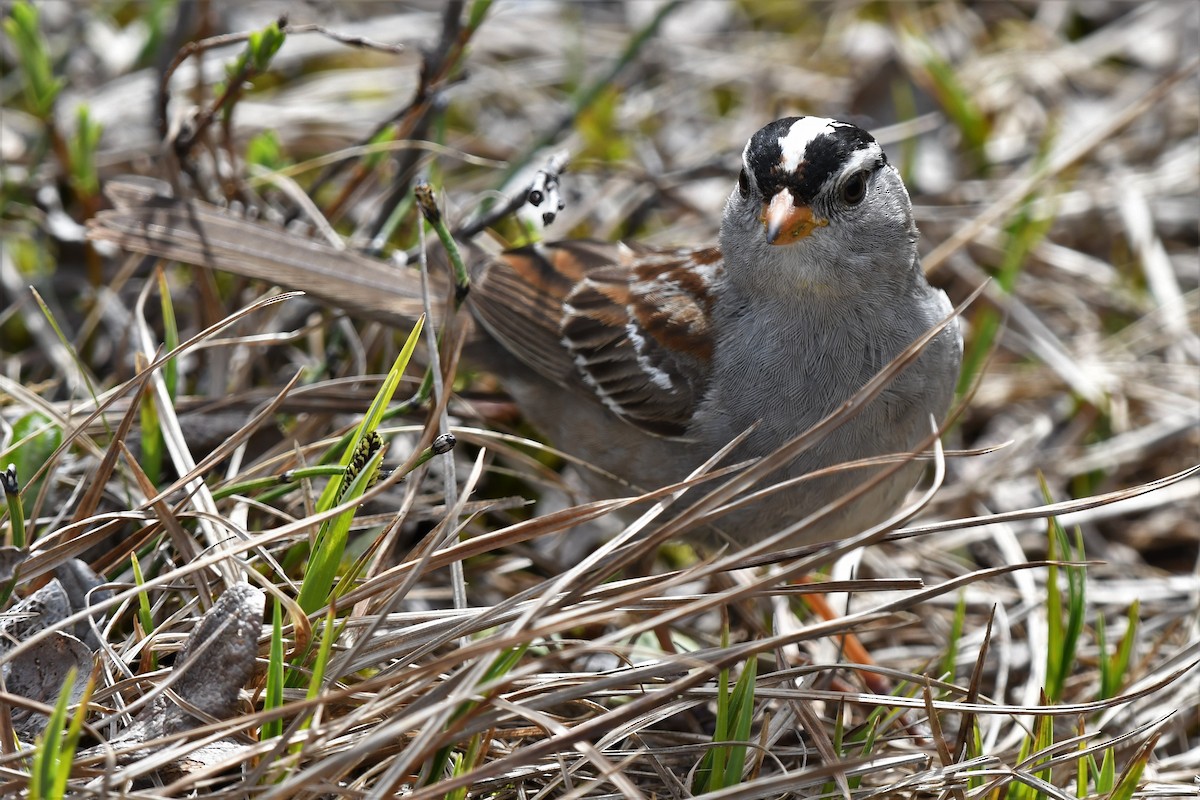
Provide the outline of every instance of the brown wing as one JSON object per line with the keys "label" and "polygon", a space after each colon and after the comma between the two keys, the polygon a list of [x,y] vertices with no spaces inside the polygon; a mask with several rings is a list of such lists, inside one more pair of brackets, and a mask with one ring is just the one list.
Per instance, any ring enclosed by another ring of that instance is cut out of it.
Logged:
{"label": "brown wing", "polygon": [[583,241],[572,241],[540,245],[508,252],[484,269],[472,288],[472,308],[483,325],[512,353],[544,376],[567,388],[585,388],[621,418],[648,432],[665,437],[684,436],[704,392],[713,345],[709,324],[710,288],[722,266],[717,249],[667,251]]}

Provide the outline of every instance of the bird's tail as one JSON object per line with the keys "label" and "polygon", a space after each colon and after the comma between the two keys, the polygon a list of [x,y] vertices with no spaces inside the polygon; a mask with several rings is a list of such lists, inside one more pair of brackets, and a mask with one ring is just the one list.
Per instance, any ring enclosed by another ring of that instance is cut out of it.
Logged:
{"label": "bird's tail", "polygon": [[[264,221],[245,218],[232,211],[201,201],[176,199],[167,183],[146,179],[124,178],[109,182],[104,189],[114,208],[100,212],[88,222],[88,237],[95,242],[109,242],[127,251],[233,273],[303,291],[330,305],[392,325],[410,323],[422,312],[421,285],[416,270],[334,246]],[[444,280],[437,280],[434,296],[440,298]]]}

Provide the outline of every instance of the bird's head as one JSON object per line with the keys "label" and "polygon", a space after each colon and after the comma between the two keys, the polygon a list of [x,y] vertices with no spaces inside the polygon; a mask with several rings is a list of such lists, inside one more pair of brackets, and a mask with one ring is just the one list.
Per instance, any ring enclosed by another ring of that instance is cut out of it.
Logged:
{"label": "bird's head", "polygon": [[817,291],[854,291],[910,273],[916,260],[916,230],[910,200],[900,177],[874,138],[866,131],[850,123],[815,117],[789,117],[772,122],[753,134],[744,150],[738,181],[727,204],[721,232],[722,251],[726,254],[730,281],[750,281],[764,288],[787,292],[790,286]]}

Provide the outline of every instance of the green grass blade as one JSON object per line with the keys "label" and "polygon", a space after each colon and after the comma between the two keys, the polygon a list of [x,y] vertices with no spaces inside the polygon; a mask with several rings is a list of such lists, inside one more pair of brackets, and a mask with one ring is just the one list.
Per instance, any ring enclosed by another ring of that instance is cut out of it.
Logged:
{"label": "green grass blade", "polygon": [[1097,768],[1093,763],[1093,770],[1096,774],[1096,791],[1106,795],[1112,792],[1116,784],[1116,771],[1115,754],[1112,748],[1107,748],[1104,752],[1101,764]]}
{"label": "green grass blade", "polygon": [[[284,651],[282,627],[282,609],[279,601],[276,597],[273,607],[272,630],[263,706],[265,711],[280,708],[283,704],[284,680]],[[280,736],[283,731],[283,718],[277,718],[264,723],[260,731],[260,741]]]}
{"label": "green grass blade", "polygon": [[[1063,589],[1059,586],[1060,567],[1049,566],[1047,582],[1047,616],[1048,640],[1046,672],[1046,691],[1051,702],[1056,702],[1062,698],[1067,678],[1073,669],[1076,654],[1083,629],[1086,595],[1086,574],[1082,566],[1073,566],[1061,568],[1066,580],[1066,598],[1064,610]],[[1062,527],[1054,516],[1048,519],[1048,560],[1082,560],[1084,556],[1081,534],[1077,530],[1076,547],[1072,548]],[[1041,478],[1043,494],[1048,502],[1053,501],[1045,480]]]}
{"label": "green grass blade", "polygon": [[79,104],[76,113],[76,126],[74,134],[68,141],[68,149],[70,160],[71,182],[78,195],[93,198],[99,194],[99,181],[96,163],[96,154],[103,126],[92,118],[86,104]]}
{"label": "green grass blade", "polygon": [[1128,672],[1134,648],[1138,629],[1140,609],[1140,601],[1135,599],[1127,613],[1126,631],[1119,644],[1111,660],[1107,658],[1101,659],[1109,664],[1107,671],[1108,685],[1102,687],[1103,692],[1102,699],[1107,699],[1115,696],[1119,693]]}
{"label": "green grass blade", "polygon": [[[156,394],[152,391],[145,391],[140,396],[139,420],[142,437],[141,455],[139,461],[143,471],[150,482],[157,485],[161,477],[164,452],[164,443],[157,406]],[[145,363],[139,354],[138,363],[139,372]]]}
{"label": "green grass blade", "polygon": [[[317,511],[325,511],[345,501],[360,497],[374,480],[383,452],[380,448],[365,464],[361,463],[365,443],[378,438],[375,432],[392,399],[417,344],[424,320],[423,316],[417,322],[352,438],[341,459],[341,466],[349,470],[359,459],[357,476],[335,475],[327,484],[317,504]],[[311,614],[327,602],[343,555],[354,509],[350,508],[322,525],[312,551],[297,601],[306,614]],[[348,488],[344,482],[348,479],[353,480]]]}
{"label": "green grass blade", "polygon": [[54,795],[54,790],[58,784],[60,772],[64,769],[69,772],[71,762],[69,757],[63,761],[67,745],[64,735],[64,728],[66,724],[66,710],[77,673],[73,666],[68,672],[66,679],[40,739],[36,747],[33,759],[29,787],[29,796],[31,800],[58,800],[63,794]]}
{"label": "green grass blade", "polygon": [[947,647],[940,666],[940,673],[945,679],[952,680],[955,674],[958,654],[958,645],[964,629],[967,608],[965,597],[965,592],[960,591],[957,602],[951,630],[947,642]]}
{"label": "green grass blade", "polygon": [[[977,717],[972,719],[970,732],[967,739],[966,754],[969,761],[982,757],[984,751],[982,735]],[[981,775],[971,775],[967,782],[968,790],[975,791],[984,785],[986,778]]]}
{"label": "green grass blade", "polygon": [[[77,747],[90,700],[96,686],[96,678],[94,673],[89,677],[75,712],[72,716],[60,753],[60,764],[50,796],[56,799],[65,797],[70,770]],[[70,695],[70,689],[74,684],[74,674],[69,672],[63,695]]]}
{"label": "green grass blade", "polygon": [[[383,417],[417,345],[424,322],[423,316],[417,320],[402,349],[354,434],[349,440],[351,445],[345,449],[340,463],[342,467],[348,467],[355,454],[355,449],[367,433],[376,430]],[[325,511],[337,504],[334,499],[341,493],[342,479],[335,477],[326,486],[317,504],[317,511]]]}
{"label": "green grass blade", "polygon": [[[305,573],[297,601],[304,613],[311,614],[328,603],[343,556],[356,509],[350,507],[322,525]],[[347,489],[341,501],[352,501],[363,495],[372,483],[384,452],[378,449]]]}
{"label": "green grass blade", "polygon": [[[1089,768],[1091,761],[1087,756],[1081,756],[1076,763],[1076,796],[1081,800],[1086,797],[1090,778],[1090,772]],[[1082,714],[1077,722],[1076,735],[1079,740],[1078,749],[1083,752],[1087,747],[1085,721]]]}
{"label": "green grass blade", "polygon": [[[36,289],[31,288],[31,292],[43,315],[51,327],[62,346],[69,352],[77,367],[78,373],[86,388],[93,402],[99,405],[100,400],[90,375],[84,363],[66,335],[49,306]],[[105,417],[101,417],[102,422]]]}
{"label": "green grass blade", "polygon": [[921,32],[913,30],[905,41],[918,57],[923,73],[925,87],[934,97],[961,137],[963,151],[970,158],[972,170],[976,175],[986,175],[990,167],[986,149],[987,142],[991,132],[991,125],[979,106],[958,78],[956,70],[938,51],[927,43]]}
{"label": "green grass blade", "polygon": [[1154,736],[1140,748],[1138,752],[1127,766],[1111,791],[1109,800],[1131,800],[1138,791],[1141,777],[1152,753],[1158,737]]}
{"label": "green grass blade", "polygon": [[[138,609],[138,622],[142,630],[142,636],[149,636],[154,629],[153,614],[148,594],[144,591],[140,591],[137,595]],[[140,565],[140,561],[135,553],[130,553],[130,559],[135,585],[144,587],[145,581]],[[157,657],[151,649],[150,654],[150,669],[157,669]]]}
{"label": "green grass blade", "polygon": [[[335,608],[332,604],[325,617],[317,652],[307,679],[306,700],[314,700],[321,692],[332,646],[343,626],[337,623]],[[301,685],[296,677],[302,674],[299,670],[291,670],[287,680],[288,686]],[[312,711],[306,711],[304,720],[300,726],[300,730],[305,730],[311,726]],[[289,752],[293,754],[299,753],[303,746],[303,742],[295,742],[289,745]]]}
{"label": "green grass blade", "polygon": [[[1029,255],[1048,234],[1055,218],[1053,214],[1038,216],[1035,212],[1045,201],[1037,194],[1030,194],[1004,225],[1005,239],[1001,260],[995,272],[996,285],[1004,294],[1012,295]],[[973,331],[964,354],[956,393],[962,395],[972,386],[993,348],[1001,329],[1001,315],[990,306],[979,310],[972,322]],[[1048,159],[1053,137],[1047,136],[1041,143],[1036,163],[1040,168]]]}
{"label": "green grass blade", "polygon": [[67,80],[63,77],[56,77],[51,62],[48,45],[39,28],[36,6],[24,1],[14,3],[3,23],[3,29],[13,46],[21,72],[22,88],[29,111],[39,119],[46,120],[51,116],[55,100]]}
{"label": "green grass blade", "polygon": [[325,618],[317,654],[312,667],[311,675],[305,697],[310,700],[315,699],[320,692],[333,643],[340,628],[336,623],[334,608],[330,608]]}
{"label": "green grass blade", "polygon": [[[1054,744],[1054,720],[1052,716],[1044,715],[1038,717],[1035,727],[1035,735],[1034,748],[1035,752],[1048,753]],[[1048,768],[1035,772],[1036,776],[1043,781],[1049,783],[1051,778],[1051,770]],[[1043,763],[1049,760],[1051,756],[1045,755],[1038,758],[1036,763]],[[1035,792],[1035,796],[1041,798],[1041,792]]]}
{"label": "green grass blade", "polygon": [[[163,344],[165,352],[173,352],[178,348],[180,343],[178,326],[170,291],[165,272],[161,269],[156,272],[160,301],[160,306],[163,319]],[[163,379],[169,396],[173,401],[176,397],[178,386],[178,362],[176,358],[169,358],[162,365]]]}
{"label": "green grass blade", "polygon": [[[742,743],[749,741],[753,721],[757,668],[757,658],[751,657],[746,663],[732,694],[731,720],[733,724],[730,741]],[[724,787],[735,786],[741,781],[746,762],[747,746],[743,744],[734,744],[729,750],[724,772]]]}

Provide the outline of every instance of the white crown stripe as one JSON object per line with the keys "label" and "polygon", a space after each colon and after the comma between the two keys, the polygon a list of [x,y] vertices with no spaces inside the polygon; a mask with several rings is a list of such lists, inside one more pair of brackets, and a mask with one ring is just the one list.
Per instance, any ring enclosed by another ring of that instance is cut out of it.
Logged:
{"label": "white crown stripe", "polygon": [[803,117],[792,124],[786,135],[777,139],[781,149],[781,164],[784,170],[790,173],[796,171],[805,158],[808,146],[817,136],[834,133],[835,120],[817,117]]}

